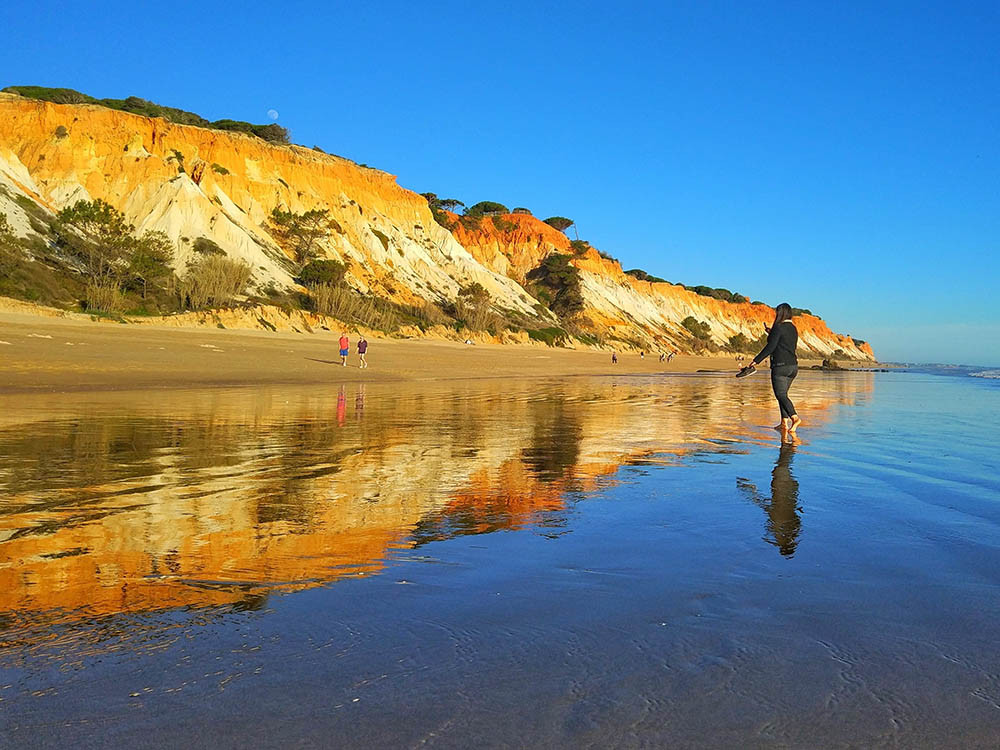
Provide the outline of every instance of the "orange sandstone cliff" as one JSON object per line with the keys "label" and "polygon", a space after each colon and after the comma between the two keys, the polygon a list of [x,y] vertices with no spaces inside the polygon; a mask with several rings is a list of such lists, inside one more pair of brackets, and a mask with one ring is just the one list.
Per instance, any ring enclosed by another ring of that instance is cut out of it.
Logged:
{"label": "orange sandstone cliff", "polygon": [[[0,92],[0,208],[18,235],[30,237],[35,230],[20,201],[29,200],[51,213],[80,200],[103,199],[123,212],[138,230],[162,230],[176,245],[175,267],[182,272],[194,255],[194,242],[204,237],[218,244],[229,256],[249,262],[257,289],[293,287],[294,266],[271,233],[268,219],[274,207],[297,212],[318,208],[327,209],[336,229],[322,245],[321,254],[347,264],[347,282],[354,288],[405,304],[454,301],[460,289],[477,282],[487,290],[495,307],[534,319],[539,328],[559,323],[530,293],[526,275],[552,252],[571,253],[567,236],[529,215],[513,214],[502,217],[515,228],[502,232],[486,217],[476,231],[457,224],[451,232],[435,222],[425,198],[399,186],[390,174],[306,148],[271,144],[248,135],[186,126],[91,105],[56,105]],[[575,327],[615,346],[689,349],[694,342],[680,322],[689,315],[708,323],[714,343],[724,345],[734,333],[757,339],[774,312],[764,305],[734,304],[698,295],[678,285],[640,281],[624,273],[620,265],[591,250],[571,260],[579,272],[584,308]],[[869,345],[832,332],[821,319],[806,315],[796,319],[804,348],[819,356],[835,355],[867,360],[875,358]]]}
{"label": "orange sandstone cliff", "polygon": [[[741,333],[753,341],[765,333],[764,326],[773,320],[774,310],[766,305],[745,303],[737,304],[700,295],[679,285],[641,280],[625,273],[617,261],[607,259],[591,248],[580,255],[573,254],[568,237],[531,215],[509,214],[502,217],[503,223],[516,227],[505,231],[497,228],[491,219],[482,219],[478,229],[469,229],[457,221],[457,216],[449,215],[455,222],[454,234],[476,259],[491,269],[525,283],[527,273],[551,252],[572,254],[572,263],[579,271],[585,306],[583,314],[591,330],[640,347],[657,348],[679,347],[686,350],[692,336],[680,323],[689,316],[708,323],[715,343],[726,344],[731,336]],[[802,348],[819,356],[827,356],[839,351],[844,356],[861,360],[873,360],[874,355],[869,344],[831,331],[823,320],[813,315],[802,314],[795,318]]]}

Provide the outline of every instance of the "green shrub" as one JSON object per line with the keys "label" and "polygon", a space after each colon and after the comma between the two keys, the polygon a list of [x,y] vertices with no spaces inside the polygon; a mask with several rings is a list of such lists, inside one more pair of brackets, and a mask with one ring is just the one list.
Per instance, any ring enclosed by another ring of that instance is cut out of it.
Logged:
{"label": "green shrub", "polygon": [[432,207],[431,210],[434,220],[441,226],[449,231],[453,231],[457,226],[456,222],[452,221],[446,213],[442,210]]}
{"label": "green shrub", "polygon": [[[723,288],[713,288],[701,285],[693,286],[684,285],[684,288],[699,295],[734,303],[740,304],[749,302],[748,298],[740,294],[732,292]],[[756,302],[752,304],[764,304]]]}
{"label": "green shrub", "polygon": [[127,258],[127,275],[124,284],[129,288],[141,291],[141,299],[146,299],[150,284],[156,284],[173,277],[173,272],[170,264],[173,260],[174,248],[168,237],[161,231],[147,231],[135,242]]}
{"label": "green shrub", "polygon": [[543,342],[549,346],[555,346],[563,344],[567,341],[568,335],[564,329],[556,327],[550,327],[541,329],[528,329],[527,332],[530,339]]}
{"label": "green shrub", "polygon": [[589,243],[583,240],[571,240],[570,246],[576,256],[583,256],[591,247]]}
{"label": "green shrub", "polygon": [[693,335],[695,339],[708,342],[711,338],[711,330],[709,324],[704,321],[699,321],[692,316],[687,316],[680,324]]}
{"label": "green shrub", "polygon": [[660,283],[669,283],[665,279],[649,274],[643,270],[639,269],[626,270],[625,273],[637,279],[645,281]]}
{"label": "green shrub", "polygon": [[420,193],[428,202],[429,206],[433,209],[440,209],[455,212],[459,206],[463,207],[466,205],[458,199],[444,199],[440,198],[433,192]]}
{"label": "green shrub", "polygon": [[461,225],[468,231],[481,231],[481,217],[477,215],[471,215],[467,214],[459,217],[458,220]]}
{"label": "green shrub", "polygon": [[218,130],[241,132],[253,135],[266,141],[286,145],[290,143],[290,135],[287,129],[274,123],[258,125],[243,121],[225,119],[216,121],[210,123],[209,127]]}
{"label": "green shrub", "polygon": [[575,224],[573,220],[566,217],[558,216],[553,216],[544,220],[545,223],[559,231],[564,231]]}
{"label": "green shrub", "polygon": [[518,227],[517,223],[508,219],[506,219],[499,215],[491,216],[491,220],[496,230],[502,232],[510,232],[515,231]]}
{"label": "green shrub", "polygon": [[[730,349],[736,352],[747,353],[751,353],[759,351],[764,345],[758,346],[756,342],[749,339],[742,333],[738,333],[729,338],[729,345]],[[764,342],[766,344],[766,336]]]}
{"label": "green shrub", "polygon": [[527,281],[531,283],[535,297],[548,303],[549,308],[558,315],[569,319],[582,310],[584,305],[578,269],[570,263],[570,256],[564,254],[554,253],[548,256],[534,269],[526,275]]}
{"label": "green shrub", "polygon": [[452,231],[457,227],[456,223],[450,219],[446,211],[456,211],[459,206],[465,207],[462,201],[455,199],[440,199],[435,193],[429,192],[420,194],[427,200],[433,217],[436,222],[447,230]]}
{"label": "green shrub", "polygon": [[98,100],[74,90],[66,88],[52,88],[36,86],[8,86],[3,89],[4,92],[17,94],[23,97],[62,104],[73,104],[98,103]]}
{"label": "green shrub", "polygon": [[212,163],[211,167],[214,172],[221,175],[227,175],[231,172],[226,168],[216,163]]}
{"label": "green shrub", "polygon": [[194,241],[193,250],[198,253],[204,255],[218,255],[222,256],[226,255],[225,251],[214,241],[206,237],[200,237]]}
{"label": "green shrub", "polygon": [[271,221],[275,228],[275,233],[284,247],[291,250],[296,263],[307,264],[319,252],[319,243],[328,237],[334,222],[329,216],[329,209],[314,209],[300,213],[289,212],[276,207],[271,212]]}
{"label": "green shrub", "polygon": [[[173,245],[163,233],[149,231],[140,238],[135,235],[133,226],[126,221],[123,215],[107,202],[97,201],[80,201],[60,211],[56,230],[60,247],[67,255],[76,259],[82,266],[88,285],[88,305],[107,312],[118,311],[106,305],[114,304],[123,287],[141,290],[145,299],[149,284],[173,277],[169,265],[173,255]],[[67,231],[66,227],[73,227],[79,234]]]}
{"label": "green shrub", "polygon": [[524,215],[532,215],[532,212],[528,208],[522,207],[516,207],[512,209],[511,213],[515,214]]}
{"label": "green shrub", "polygon": [[346,265],[336,260],[314,260],[305,266],[299,274],[297,281],[304,286],[312,287],[324,284],[337,286],[343,282],[346,271]]}
{"label": "green shrub", "polygon": [[0,211],[0,278],[8,278],[13,274],[15,269],[19,264],[20,246],[5,214]]}
{"label": "green shrub", "polygon": [[67,137],[69,133],[68,129],[63,125],[59,125],[55,131],[55,136],[60,139]]}
{"label": "green shrub", "polygon": [[466,209],[464,214],[475,217],[486,216],[490,216],[498,214],[506,214],[510,212],[506,206],[500,203],[492,201],[481,201]]}
{"label": "green shrub", "polygon": [[455,306],[455,316],[471,330],[485,330],[498,328],[503,322],[498,315],[492,312],[492,300],[488,291],[479,282],[474,282],[460,289]]}

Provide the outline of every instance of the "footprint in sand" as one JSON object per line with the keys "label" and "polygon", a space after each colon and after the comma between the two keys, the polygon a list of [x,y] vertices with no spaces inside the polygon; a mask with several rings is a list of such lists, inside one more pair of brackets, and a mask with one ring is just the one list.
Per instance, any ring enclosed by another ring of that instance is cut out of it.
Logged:
{"label": "footprint in sand", "polygon": [[11,343],[7,341],[0,341],[0,345],[11,345]]}
{"label": "footprint in sand", "polygon": [[33,338],[50,339],[53,337],[50,335],[43,335],[32,333],[27,335],[27,337]]}

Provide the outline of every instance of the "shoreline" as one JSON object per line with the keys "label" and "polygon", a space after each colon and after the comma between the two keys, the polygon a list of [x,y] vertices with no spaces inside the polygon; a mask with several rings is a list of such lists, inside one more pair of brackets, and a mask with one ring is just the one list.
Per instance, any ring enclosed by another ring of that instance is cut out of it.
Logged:
{"label": "shoreline", "polygon": [[[641,358],[637,352],[619,352],[619,364],[611,364],[611,352],[591,349],[567,349],[528,344],[462,343],[431,339],[369,338],[369,369],[357,368],[356,334],[352,333],[349,367],[340,366],[336,331],[317,331],[312,333],[120,324],[4,311],[0,315],[0,393],[19,393],[248,387],[266,385],[312,385],[556,377],[677,374],[735,373],[738,368],[733,355],[679,355],[670,363],[660,363],[656,354]],[[819,359],[801,361],[803,370],[819,363]]]}

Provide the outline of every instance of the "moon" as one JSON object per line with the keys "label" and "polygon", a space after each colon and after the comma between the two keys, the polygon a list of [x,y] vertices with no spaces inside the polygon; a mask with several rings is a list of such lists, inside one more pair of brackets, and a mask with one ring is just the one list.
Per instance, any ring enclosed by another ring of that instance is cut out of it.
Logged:
{"label": "moon", "polygon": [[277,110],[273,109],[269,109],[267,112],[267,117],[273,121],[278,120],[279,114]]}

